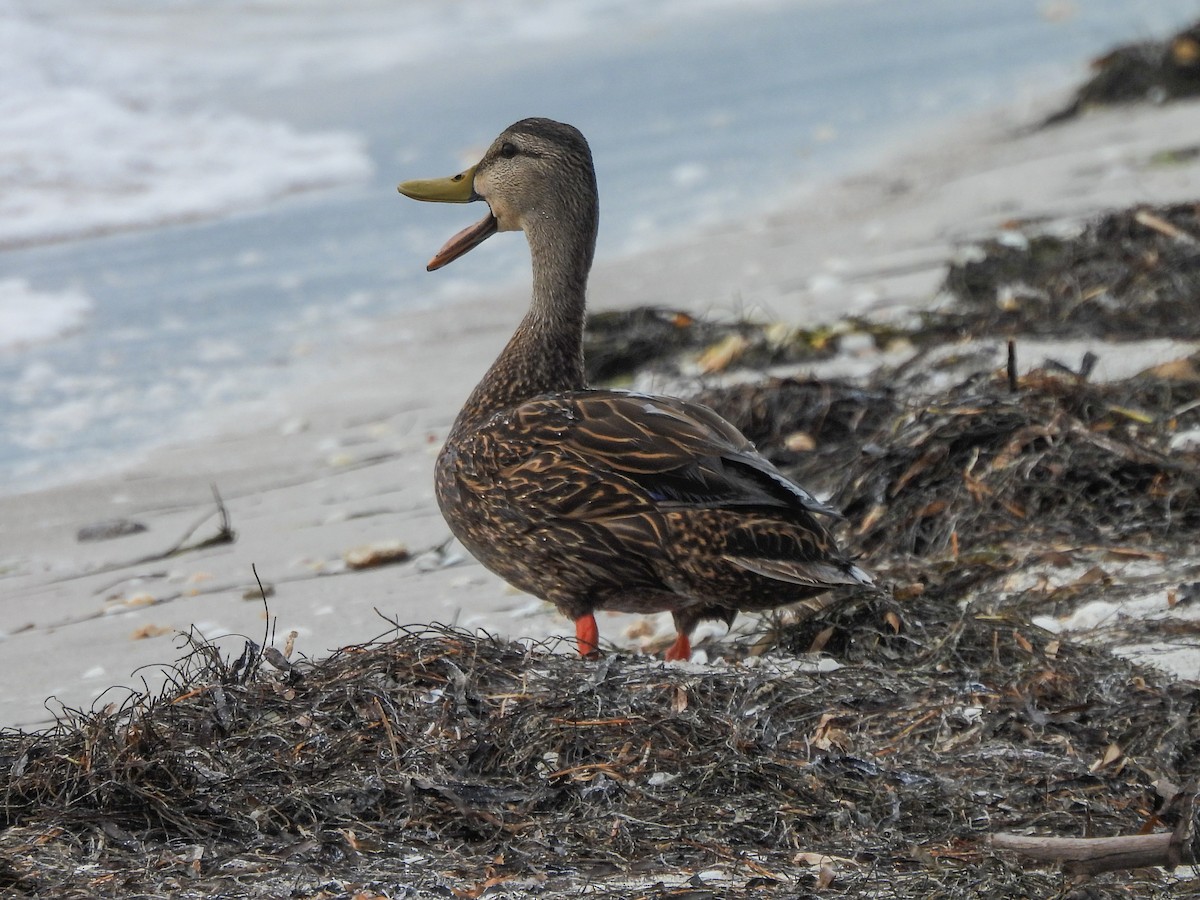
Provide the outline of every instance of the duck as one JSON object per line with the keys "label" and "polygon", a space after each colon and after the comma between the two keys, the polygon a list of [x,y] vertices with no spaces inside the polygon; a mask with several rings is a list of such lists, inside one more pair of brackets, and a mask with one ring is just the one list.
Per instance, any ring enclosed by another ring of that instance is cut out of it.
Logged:
{"label": "duck", "polygon": [[518,589],[549,602],[574,623],[578,654],[593,659],[600,655],[597,609],[643,614],[671,612],[677,635],[665,654],[666,660],[690,660],[692,631],[701,620],[714,619],[731,626],[739,612],[760,612],[804,600],[834,588],[874,585],[871,576],[837,546],[827,524],[841,514],[781,473],[739,430],[705,405],[674,397],[588,387],[583,352],[587,284],[595,253],[600,205],[592,154],[584,135],[573,126],[545,118],[526,118],[504,129],[473,167],[451,177],[404,181],[399,193],[420,201],[487,204],[485,216],[451,237],[426,265],[429,271],[439,270],[499,232],[523,231],[532,257],[532,296],[525,317],[459,411],[435,463],[435,495],[450,530],[479,562]]}

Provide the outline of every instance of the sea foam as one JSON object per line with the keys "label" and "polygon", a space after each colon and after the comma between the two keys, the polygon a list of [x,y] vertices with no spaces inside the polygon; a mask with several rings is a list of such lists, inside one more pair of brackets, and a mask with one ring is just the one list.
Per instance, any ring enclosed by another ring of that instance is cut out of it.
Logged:
{"label": "sea foam", "polygon": [[89,297],[79,291],[40,292],[33,290],[24,279],[0,279],[0,351],[53,339],[80,327],[94,304]]}
{"label": "sea foam", "polygon": [[177,80],[157,76],[155,52],[139,53],[132,37],[109,41],[101,24],[69,28],[53,17],[45,18],[15,0],[0,0],[0,179],[0,248],[214,216],[263,203],[291,192],[363,178],[373,170],[360,136],[338,132],[305,133],[283,122],[258,119],[211,106],[173,87]]}

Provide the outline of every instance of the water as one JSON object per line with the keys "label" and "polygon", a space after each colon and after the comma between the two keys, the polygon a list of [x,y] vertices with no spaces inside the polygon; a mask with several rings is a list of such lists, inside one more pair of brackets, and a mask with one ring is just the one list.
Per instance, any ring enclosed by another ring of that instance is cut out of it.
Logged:
{"label": "water", "polygon": [[[797,185],[862,164],[898,137],[958,111],[980,108],[1080,78],[1085,57],[1120,41],[1166,33],[1200,11],[1197,2],[1097,0],[1084,4],[942,0],[903,4],[880,0],[802,0],[790,3],[485,2],[262,0],[248,5],[227,0],[122,0],[98,10],[87,0],[0,0],[0,14],[21,25],[0,70],[6,104],[25,113],[0,118],[0,147],[18,149],[0,160],[0,228],[0,415],[0,491],[18,491],[129,461],[153,445],[190,438],[222,421],[222,411],[311,376],[333,346],[371,334],[372,322],[427,303],[447,302],[486,283],[524,278],[528,262],[520,241],[490,242],[435,278],[423,264],[447,236],[477,217],[476,209],[409,204],[394,193],[398,179],[451,174],[471,163],[499,129],[524,115],[549,115],[578,125],[592,142],[602,193],[601,256],[617,257],[711,223],[787,202]],[[13,246],[54,235],[136,228],[62,243]]]}

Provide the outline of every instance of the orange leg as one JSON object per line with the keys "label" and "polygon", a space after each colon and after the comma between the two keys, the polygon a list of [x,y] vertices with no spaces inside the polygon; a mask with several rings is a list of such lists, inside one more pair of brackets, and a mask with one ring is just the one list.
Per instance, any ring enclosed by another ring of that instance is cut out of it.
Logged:
{"label": "orange leg", "polygon": [[665,660],[669,661],[682,660],[689,660],[692,652],[689,638],[686,633],[679,632],[675,641],[665,653]]}
{"label": "orange leg", "polygon": [[575,619],[578,652],[581,657],[588,659],[596,659],[600,657],[598,627],[594,615],[590,613]]}

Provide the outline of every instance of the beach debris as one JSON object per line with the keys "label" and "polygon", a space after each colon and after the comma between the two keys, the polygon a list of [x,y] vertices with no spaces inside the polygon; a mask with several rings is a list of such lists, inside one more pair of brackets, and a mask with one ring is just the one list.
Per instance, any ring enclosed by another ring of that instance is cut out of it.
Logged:
{"label": "beach debris", "polygon": [[[827,328],[805,329],[774,322],[759,322],[740,317],[731,321],[718,321],[659,307],[640,307],[629,310],[595,312],[588,315],[584,339],[585,366],[589,383],[615,383],[631,377],[635,372],[660,371],[676,373],[682,370],[689,356],[696,358],[691,367],[707,374],[726,371],[735,365],[753,369],[779,364],[791,364],[831,358],[838,350],[837,334]],[[854,328],[842,325],[841,333]]]}
{"label": "beach debris", "polygon": [[[117,571],[167,559],[186,553],[232,543],[236,541],[236,533],[232,528],[230,516],[215,484],[211,488],[217,509],[205,514],[186,530],[179,540],[165,550],[135,559],[106,564],[89,571],[89,574]],[[189,543],[194,533],[203,525],[212,519],[215,515],[218,519],[217,530],[208,537]]]}
{"label": "beach debris", "polygon": [[[760,657],[751,665],[668,666],[640,657],[609,655],[602,667],[564,654],[438,626],[399,630],[381,641],[345,648],[321,662],[269,656],[270,667],[252,668],[197,640],[160,695],[133,694],[120,708],[68,712],[47,733],[0,732],[1,876],[45,896],[68,896],[118,876],[125,894],[215,896],[251,889],[263,896],[319,893],[320,885],[354,882],[388,896],[463,894],[494,878],[488,897],[566,896],[667,897],[655,884],[698,881],[724,897],[748,900],[766,889],[804,892],[832,883],[846,893],[891,896],[1053,896],[1061,875],[1024,867],[988,850],[994,831],[1076,833],[1084,809],[1093,834],[1135,833],[1161,794],[1162,779],[1184,784],[1200,742],[1197,688],[1061,639],[1053,656],[1038,630],[924,595],[907,611],[915,625],[903,635],[864,628],[855,647],[858,663],[818,673],[785,656]],[[1172,897],[1176,883],[1159,872],[1126,875],[1117,890],[1150,898]],[[1124,764],[1088,771],[1116,742]],[[1181,811],[1160,810],[1161,829],[1177,826]]]}
{"label": "beach debris", "polygon": [[634,309],[590,312],[587,317],[585,336],[585,362],[590,382],[611,382],[662,359],[670,359],[687,350],[695,350],[720,338],[722,331],[720,326],[682,311],[663,307],[639,307]]}
{"label": "beach debris", "polygon": [[347,550],[343,555],[344,562],[350,570],[360,570],[379,567],[408,561],[412,556],[406,544],[398,540],[385,540]]}
{"label": "beach debris", "polygon": [[870,388],[848,380],[797,378],[770,378],[702,391],[693,398],[715,410],[748,437],[764,455],[796,481],[825,494],[840,486],[846,464],[867,450],[902,409],[893,391],[886,387]]}
{"label": "beach debris", "polygon": [[289,673],[297,670],[295,666],[290,662],[285,654],[275,647],[266,647],[262,653],[263,659],[274,668],[279,671]]}
{"label": "beach debris", "polygon": [[1031,233],[1024,247],[996,239],[983,241],[979,256],[950,265],[943,289],[956,299],[953,307],[926,315],[925,340],[985,336],[1099,337],[1120,341],[1166,335],[1178,339],[1200,339],[1200,206],[1200,201],[1160,207],[1137,207],[1108,213],[1089,223],[1075,237]]}
{"label": "beach debris", "polygon": [[1197,832],[1195,806],[1197,787],[1194,781],[1187,792],[1180,792],[1176,785],[1170,785],[1174,792],[1167,802],[1177,823],[1173,831],[1108,837],[1068,838],[1021,834],[1001,833],[991,836],[990,845],[993,850],[1008,851],[1039,861],[1048,861],[1060,866],[1067,875],[1090,876],[1105,872],[1158,866],[1173,870],[1182,865],[1196,865],[1200,860],[1200,837]]}
{"label": "beach debris", "polygon": [[417,571],[422,572],[429,572],[461,565],[469,559],[461,546],[453,536],[448,534],[440,543],[419,551],[413,554]]}
{"label": "beach debris", "polygon": [[731,334],[705,349],[696,360],[697,367],[702,374],[711,374],[724,371],[740,360],[750,346],[750,341],[743,334]]}
{"label": "beach debris", "polygon": [[[950,556],[952,548],[1023,555],[1048,541],[1131,543],[1188,539],[1200,526],[1200,458],[1172,447],[1172,437],[1181,424],[1174,413],[1183,396],[1195,393],[1191,386],[1141,377],[1100,385],[1041,369],[1020,379],[1018,394],[1012,394],[1003,375],[956,386],[895,422],[887,447],[855,459],[834,503],[843,509],[863,546],[935,558]],[[1200,422],[1200,409],[1189,420]]]}
{"label": "beach debris", "polygon": [[276,592],[276,588],[273,584],[260,582],[253,587],[247,588],[242,595],[242,600],[253,601],[260,601],[274,596]]}
{"label": "beach debris", "polygon": [[793,431],[784,438],[783,445],[788,451],[795,453],[810,452],[816,449],[817,445],[815,439],[807,433],[802,431]]}
{"label": "beach debris", "polygon": [[78,529],[76,535],[77,541],[81,543],[98,542],[114,539],[144,532],[148,530],[145,524],[134,520],[123,518],[117,518],[102,521],[83,526]]}
{"label": "beach debris", "polygon": [[1200,21],[1190,25],[1164,41],[1144,41],[1119,46],[1092,61],[1093,76],[1078,89],[1067,105],[1044,119],[1041,127],[1062,123],[1096,107],[1142,102],[1161,103],[1200,95]]}
{"label": "beach debris", "polygon": [[156,596],[149,592],[142,591],[128,595],[118,594],[108,599],[109,609],[124,609],[155,605],[160,602]]}
{"label": "beach debris", "polygon": [[130,636],[130,640],[142,640],[176,633],[176,629],[171,627],[152,624],[147,624],[134,629]]}
{"label": "beach debris", "polygon": [[[176,543],[161,553],[153,554],[122,566],[139,565],[172,557],[185,553],[220,545],[232,543],[236,540],[236,534],[232,528],[228,511],[215,485],[210,485],[216,506],[215,511],[208,513],[189,527]],[[218,518],[218,526],[215,533],[203,539],[190,543],[188,541],[200,526],[209,521],[215,514]]]}

